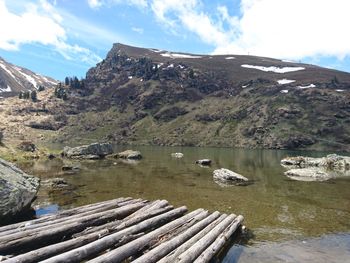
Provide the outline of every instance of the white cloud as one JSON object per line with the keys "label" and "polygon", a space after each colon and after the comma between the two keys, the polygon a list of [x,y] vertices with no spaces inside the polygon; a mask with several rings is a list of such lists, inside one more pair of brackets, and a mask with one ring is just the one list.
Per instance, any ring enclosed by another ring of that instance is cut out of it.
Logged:
{"label": "white cloud", "polygon": [[32,44],[36,43],[51,47],[67,59],[72,60],[81,60],[91,65],[101,60],[100,58],[88,49],[75,45],[68,44],[66,30],[61,24],[63,19],[59,13],[55,11],[54,6],[45,0],[41,0],[36,4],[31,3],[26,5],[26,10],[20,14],[16,14],[9,11],[4,0],[0,0],[0,24],[10,26],[0,26],[0,49],[15,51],[19,50],[21,45],[26,44]]}
{"label": "white cloud", "polygon": [[144,29],[143,28],[135,27],[130,28],[133,29],[131,30],[137,33],[142,34],[144,33]]}
{"label": "white cloud", "polygon": [[[280,58],[299,59],[307,57],[324,56],[335,56],[341,59],[350,54],[350,34],[347,33],[346,28],[350,23],[350,17],[348,13],[350,9],[350,1],[346,0],[253,0],[241,0],[241,10],[230,10],[224,5],[219,6],[209,14],[203,11],[204,4],[199,0],[152,0],[151,6],[155,16],[159,22],[174,30],[179,30],[179,25],[194,33],[203,41],[214,46],[214,54],[248,54],[267,56]],[[230,13],[239,13],[240,17],[230,15]]]}
{"label": "white cloud", "polygon": [[94,9],[98,8],[104,5],[108,6],[116,4],[124,4],[132,6],[135,6],[139,8],[144,8],[148,6],[147,0],[87,0],[89,6]]}

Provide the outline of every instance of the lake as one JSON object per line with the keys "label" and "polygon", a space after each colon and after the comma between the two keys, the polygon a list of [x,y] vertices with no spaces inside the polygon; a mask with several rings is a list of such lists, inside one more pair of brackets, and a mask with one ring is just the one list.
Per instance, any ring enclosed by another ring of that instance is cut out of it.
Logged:
{"label": "lake", "polygon": [[[241,214],[245,217],[244,223],[249,230],[249,238],[244,238],[228,249],[226,255],[221,259],[225,262],[301,262],[311,254],[310,262],[343,262],[350,261],[350,178],[339,178],[325,182],[308,182],[294,181],[284,176],[285,169],[280,165],[280,160],[287,156],[301,155],[319,157],[329,154],[324,152],[305,152],[274,150],[253,150],[222,148],[210,148],[141,146],[131,148],[141,151],[144,158],[140,161],[130,162],[119,160],[83,161],[63,161],[81,167],[80,173],[64,174],[61,169],[63,160],[43,160],[20,166],[27,172],[42,178],[62,177],[75,187],[72,191],[61,193],[48,192],[44,190],[39,191],[39,196],[35,203],[38,214],[44,214],[67,208],[124,196],[138,197],[150,200],[165,199],[175,206],[185,205],[191,210],[201,207],[214,211]],[[219,168],[228,168],[254,181],[254,183],[246,186],[233,186],[223,187],[213,182],[212,171]],[[212,159],[212,165],[208,167],[201,167],[194,162],[204,158]],[[174,152],[182,152],[185,156],[179,160],[170,156]],[[130,147],[116,145],[116,151],[121,151]]]}

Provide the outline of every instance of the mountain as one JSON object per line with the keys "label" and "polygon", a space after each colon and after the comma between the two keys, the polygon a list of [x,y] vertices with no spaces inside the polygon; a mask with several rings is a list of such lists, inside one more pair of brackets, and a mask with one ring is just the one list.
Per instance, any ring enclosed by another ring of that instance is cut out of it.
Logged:
{"label": "mountain", "polygon": [[51,78],[40,75],[33,72],[25,68],[20,67],[7,62],[0,57],[0,95],[5,97],[10,96],[17,94],[22,91],[33,90],[38,89],[40,85],[48,88],[53,87],[57,85],[57,81]]}
{"label": "mountain", "polygon": [[[17,108],[10,111],[21,113],[20,118],[26,118],[25,136],[42,134],[49,141],[79,144],[104,140],[113,141],[119,144],[150,145],[220,146],[227,147],[286,149],[301,149],[350,151],[350,74],[317,66],[263,57],[230,55],[197,55],[173,52],[147,48],[139,48],[115,43],[104,60],[88,71],[82,83],[69,87],[63,87],[66,100],[56,99],[51,90],[38,94],[40,103],[15,103]],[[11,119],[6,127],[14,126],[13,131],[5,132],[5,137],[18,131],[18,120],[11,125]],[[47,129],[51,131],[46,134],[44,130],[39,132],[30,129]],[[5,111],[3,119],[8,118]],[[45,110],[40,104],[45,104]]]}

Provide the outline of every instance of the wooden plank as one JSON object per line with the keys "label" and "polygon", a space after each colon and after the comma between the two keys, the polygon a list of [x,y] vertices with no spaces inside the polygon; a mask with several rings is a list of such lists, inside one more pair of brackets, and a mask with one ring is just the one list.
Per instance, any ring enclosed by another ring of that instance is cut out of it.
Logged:
{"label": "wooden plank", "polygon": [[93,225],[100,225],[112,220],[125,217],[130,214],[139,209],[145,205],[145,204],[141,202],[139,203],[123,206],[119,208],[98,213],[92,215],[86,216],[73,222],[68,224],[62,223],[57,224],[56,226],[50,229],[39,231],[31,230],[25,231],[25,236],[22,235],[22,233],[17,233],[8,237],[10,238],[3,237],[0,243],[0,253],[5,253],[22,249],[35,248],[39,247],[43,244],[51,244],[64,237],[65,236],[69,236],[77,232],[81,231],[87,227]]}
{"label": "wooden plank", "polygon": [[87,262],[93,263],[110,262],[121,262],[127,258],[141,251],[146,247],[148,243],[162,235],[163,235],[172,229],[182,225],[196,217],[200,220],[207,216],[208,212],[202,209],[198,209],[173,221],[168,223],[153,231],[133,241],[115,249]]}
{"label": "wooden plank", "polygon": [[243,216],[239,215],[217,238],[194,262],[195,263],[206,263],[210,261],[222,248],[228,240],[231,237],[238,227],[243,221],[244,220]]}
{"label": "wooden plank", "polygon": [[127,228],[123,230],[110,235],[108,235],[100,239],[80,247],[50,258],[46,260],[42,261],[42,263],[56,263],[60,262],[64,263],[75,262],[79,262],[85,259],[90,258],[114,246],[117,246],[121,239],[125,236],[136,234],[146,230],[148,230],[163,224],[172,220],[182,215],[187,211],[187,207],[180,207],[165,213],[151,218],[141,222],[136,225]]}
{"label": "wooden plank", "polygon": [[158,263],[162,263],[175,262],[177,257],[186,251],[192,246],[199,240],[212,230],[212,229],[225,219],[228,216],[225,214],[221,214],[220,217],[206,227],[198,233],[185,242],[177,248],[164,257],[158,261]]}
{"label": "wooden plank", "polygon": [[192,237],[220,216],[220,213],[216,211],[210,215],[194,225],[182,233],[174,237],[166,242],[161,243],[160,245],[149,251],[147,253],[133,261],[135,263],[149,263],[156,262],[160,259]]}
{"label": "wooden plank", "polygon": [[[142,213],[142,217],[138,212],[142,209],[138,210],[133,214],[127,217],[122,220],[111,222],[100,227],[105,227],[86,235],[82,235],[76,238],[72,239],[34,250],[24,254],[16,256],[4,262],[8,263],[26,263],[37,262],[73,249],[77,248],[94,241],[99,239],[104,236],[121,230],[131,225],[138,223],[155,215],[164,213],[174,208],[172,206],[168,206],[162,207],[169,203],[164,200],[158,202],[152,203],[144,213]],[[129,242],[132,238],[139,237],[138,235],[130,235],[123,241],[129,240]],[[153,209],[149,209],[151,206]]]}
{"label": "wooden plank", "polygon": [[220,233],[224,231],[230,223],[234,220],[236,216],[231,214],[227,217],[219,224],[208,233],[191,247],[186,251],[183,253],[178,257],[176,262],[187,263],[192,263],[220,234]]}

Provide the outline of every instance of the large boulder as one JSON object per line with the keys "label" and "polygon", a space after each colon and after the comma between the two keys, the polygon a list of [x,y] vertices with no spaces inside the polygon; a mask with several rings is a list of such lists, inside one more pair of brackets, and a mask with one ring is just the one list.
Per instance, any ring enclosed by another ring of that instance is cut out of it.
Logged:
{"label": "large boulder", "polygon": [[201,160],[197,160],[196,163],[197,164],[204,166],[208,166],[211,165],[212,160],[208,159],[199,159]]}
{"label": "large boulder", "polygon": [[9,217],[14,216],[21,213],[30,208],[31,203],[35,199],[38,189],[39,189],[40,179],[29,175],[25,173],[21,170],[12,164],[1,159],[0,160],[0,221],[4,221],[9,219]]}
{"label": "large boulder", "polygon": [[116,158],[129,159],[134,160],[138,160],[142,158],[142,156],[140,152],[138,151],[131,150],[127,150],[122,152],[117,153],[114,157]]}
{"label": "large boulder", "polygon": [[213,171],[213,175],[214,181],[219,183],[221,186],[221,183],[228,184],[239,184],[248,182],[249,180],[245,177],[228,169],[222,168]]}
{"label": "large boulder", "polygon": [[335,154],[331,154],[321,158],[315,158],[299,156],[295,157],[289,157],[281,160],[281,165],[289,169],[291,169],[283,173],[289,178],[294,180],[305,181],[323,181],[338,177],[345,176],[350,176],[350,157],[344,156],[340,156]]}
{"label": "large boulder", "polygon": [[350,170],[350,157],[346,156],[342,156],[335,154],[330,154],[325,157],[319,158],[306,157],[302,156],[292,157],[288,157],[281,160],[281,164],[285,167],[290,168],[297,168],[316,167],[320,167],[337,170]]}
{"label": "large boulder", "polygon": [[63,152],[63,156],[68,158],[77,159],[101,159],[105,157],[107,155],[109,155],[113,153],[113,148],[111,144],[109,143],[92,143],[94,144],[80,146],[76,147],[67,147],[69,146],[64,147]]}

